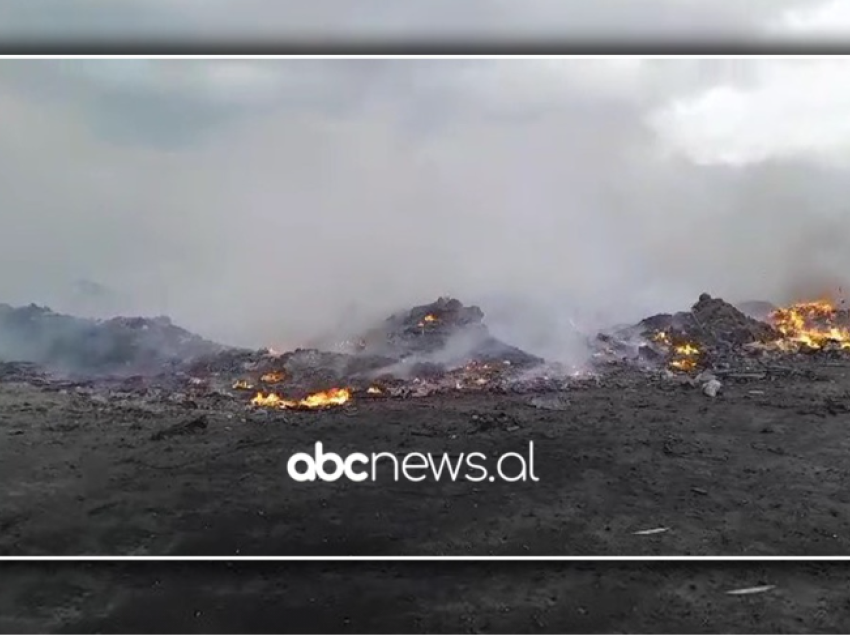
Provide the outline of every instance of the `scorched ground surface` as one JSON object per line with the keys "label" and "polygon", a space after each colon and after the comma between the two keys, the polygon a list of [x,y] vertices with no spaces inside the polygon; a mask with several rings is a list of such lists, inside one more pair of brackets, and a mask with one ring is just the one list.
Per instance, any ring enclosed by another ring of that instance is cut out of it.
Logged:
{"label": "scorched ground surface", "polygon": [[[569,390],[564,411],[530,407],[529,396],[457,395],[410,399],[358,400],[348,408],[308,413],[272,412],[264,417],[244,411],[211,411],[168,405],[145,409],[92,402],[90,398],[10,384],[0,386],[0,480],[5,497],[0,516],[0,553],[10,555],[850,555],[850,497],[847,490],[850,449],[850,367],[835,362],[817,367],[815,379],[802,375],[754,381],[726,381],[720,396],[710,399],[698,389],[637,374]],[[538,483],[363,482],[293,483],[286,474],[286,461],[296,451],[309,450],[317,439],[334,452],[522,453],[533,440]],[[205,413],[207,425],[164,437],[159,433]],[[633,533],[657,528],[669,530],[647,536]]]}
{"label": "scorched ground surface", "polygon": [[[0,571],[0,631],[7,633],[274,633],[383,633],[394,634],[417,633],[673,633],[843,633],[850,618],[847,591],[850,573],[846,563],[539,563],[535,562],[493,563],[201,563],[147,562],[121,563],[29,563],[6,564]],[[731,590],[771,585],[763,594],[732,595]]]}

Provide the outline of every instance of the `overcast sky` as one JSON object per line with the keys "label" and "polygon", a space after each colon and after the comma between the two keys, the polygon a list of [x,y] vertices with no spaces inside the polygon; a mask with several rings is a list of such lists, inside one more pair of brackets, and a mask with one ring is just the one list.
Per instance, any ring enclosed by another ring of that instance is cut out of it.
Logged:
{"label": "overcast sky", "polygon": [[569,348],[561,338],[571,319],[588,328],[690,305],[702,290],[736,300],[809,296],[844,282],[850,271],[850,99],[850,59],[624,59],[394,60],[0,61],[0,301],[45,303],[63,310],[163,314],[206,335],[237,344],[300,344],[316,333],[343,329],[410,303],[427,302],[445,293],[482,305],[512,339],[540,348]]}
{"label": "overcast sky", "polygon": [[120,0],[3,0],[0,10],[0,37],[73,38],[77,37],[212,38],[280,37],[347,36],[479,36],[483,37],[552,36],[572,38],[605,37],[666,37],[688,41],[696,36],[733,38],[786,37],[847,33],[850,29],[850,5],[842,0],[402,0]]}

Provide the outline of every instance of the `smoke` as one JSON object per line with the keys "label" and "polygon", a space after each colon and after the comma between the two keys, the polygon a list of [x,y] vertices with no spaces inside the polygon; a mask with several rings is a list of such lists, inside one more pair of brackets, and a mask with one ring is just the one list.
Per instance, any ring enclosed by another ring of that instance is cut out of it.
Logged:
{"label": "smoke", "polygon": [[[539,94],[531,82],[511,84],[518,74],[495,62],[483,63],[489,75],[459,74],[451,62],[425,68],[416,62],[373,77],[373,90],[327,97],[332,104],[323,109],[287,107],[285,90],[279,104],[236,115],[182,143],[170,146],[168,128],[194,126],[191,116],[170,120],[163,105],[158,137],[132,138],[128,133],[142,116],[131,108],[111,112],[110,128],[100,128],[105,102],[34,99],[27,91],[7,91],[0,99],[5,152],[0,161],[0,300],[16,304],[45,303],[57,310],[171,316],[174,322],[212,339],[238,345],[288,349],[332,333],[344,340],[401,308],[451,296],[482,307],[493,335],[536,354],[569,363],[586,356],[585,335],[651,314],[688,308],[703,290],[732,301],[758,299],[783,302],[847,283],[843,273],[850,272],[850,216],[846,212],[850,183],[843,170],[793,159],[738,166],[706,166],[664,151],[662,139],[648,121],[662,94],[655,76],[652,99],[618,90],[594,73],[594,90],[569,74],[542,74]],[[333,67],[323,80],[333,87],[343,70]],[[79,280],[96,282],[81,299]]]}

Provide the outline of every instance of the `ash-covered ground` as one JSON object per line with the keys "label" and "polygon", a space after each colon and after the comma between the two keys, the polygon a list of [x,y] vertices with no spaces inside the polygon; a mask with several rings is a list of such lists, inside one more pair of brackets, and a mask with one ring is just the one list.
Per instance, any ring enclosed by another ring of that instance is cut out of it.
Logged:
{"label": "ash-covered ground", "polygon": [[644,633],[694,634],[711,633],[844,633],[850,617],[847,599],[848,571],[844,563],[764,562],[691,563],[655,562],[370,563],[218,562],[159,562],[121,563],[6,563],[0,573],[0,631],[7,633],[140,633],[164,633],[430,634],[501,633],[603,634]]}
{"label": "ash-covered ground", "polygon": [[[556,365],[497,340],[488,331],[481,310],[447,298],[400,313],[334,351],[300,350],[285,353],[231,349],[201,339],[163,319],[81,320],[35,307],[2,310],[3,362],[0,370],[0,478],[6,494],[0,516],[0,554],[11,555],[828,555],[850,553],[850,498],[845,490],[850,388],[846,310],[815,303],[780,310],[752,304],[738,308],[704,294],[690,310],[588,337],[589,360],[578,368]],[[311,451],[318,440],[333,453],[447,454],[452,459],[475,452],[493,460],[507,453],[533,454],[533,481],[392,480],[392,471],[378,471],[378,481],[295,482],[286,470],[293,453]]]}

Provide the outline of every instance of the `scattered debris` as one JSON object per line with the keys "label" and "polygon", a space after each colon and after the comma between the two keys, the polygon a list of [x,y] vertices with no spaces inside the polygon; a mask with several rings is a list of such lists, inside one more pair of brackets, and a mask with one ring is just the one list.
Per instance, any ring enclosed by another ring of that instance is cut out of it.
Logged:
{"label": "scattered debris", "polygon": [[772,590],[777,587],[774,585],[764,585],[760,586],[746,588],[743,588],[727,591],[726,594],[731,595],[747,595],[764,593]]}
{"label": "scattered debris", "polygon": [[711,379],[703,385],[702,389],[704,394],[709,397],[716,397],[722,386],[721,382],[716,379]]}
{"label": "scattered debris", "polygon": [[[751,303],[740,308],[703,293],[689,311],[651,316],[632,326],[621,327],[595,337],[593,358],[584,369],[570,368],[549,362],[495,339],[488,331],[482,310],[445,297],[394,315],[354,340],[346,353],[304,348],[282,353],[268,349],[253,351],[217,345],[172,324],[168,318],[119,318],[101,321],[66,316],[35,305],[18,309],[0,304],[0,333],[4,334],[0,355],[14,361],[0,362],[0,381],[23,382],[53,390],[86,394],[93,403],[146,406],[172,402],[186,408],[219,408],[226,403],[241,408],[319,410],[367,398],[404,399],[454,393],[531,394],[530,407],[561,412],[569,408],[568,392],[600,384],[621,390],[637,390],[641,383],[663,382],[717,398],[726,382],[756,382],[789,375],[820,378],[808,361],[843,356],[850,361],[850,312],[821,301],[778,308]],[[830,412],[845,412],[844,403],[826,404]]]}
{"label": "scattered debris", "polygon": [[643,536],[653,535],[668,532],[670,528],[662,527],[650,529],[647,530],[637,531],[633,533],[634,535]]}

